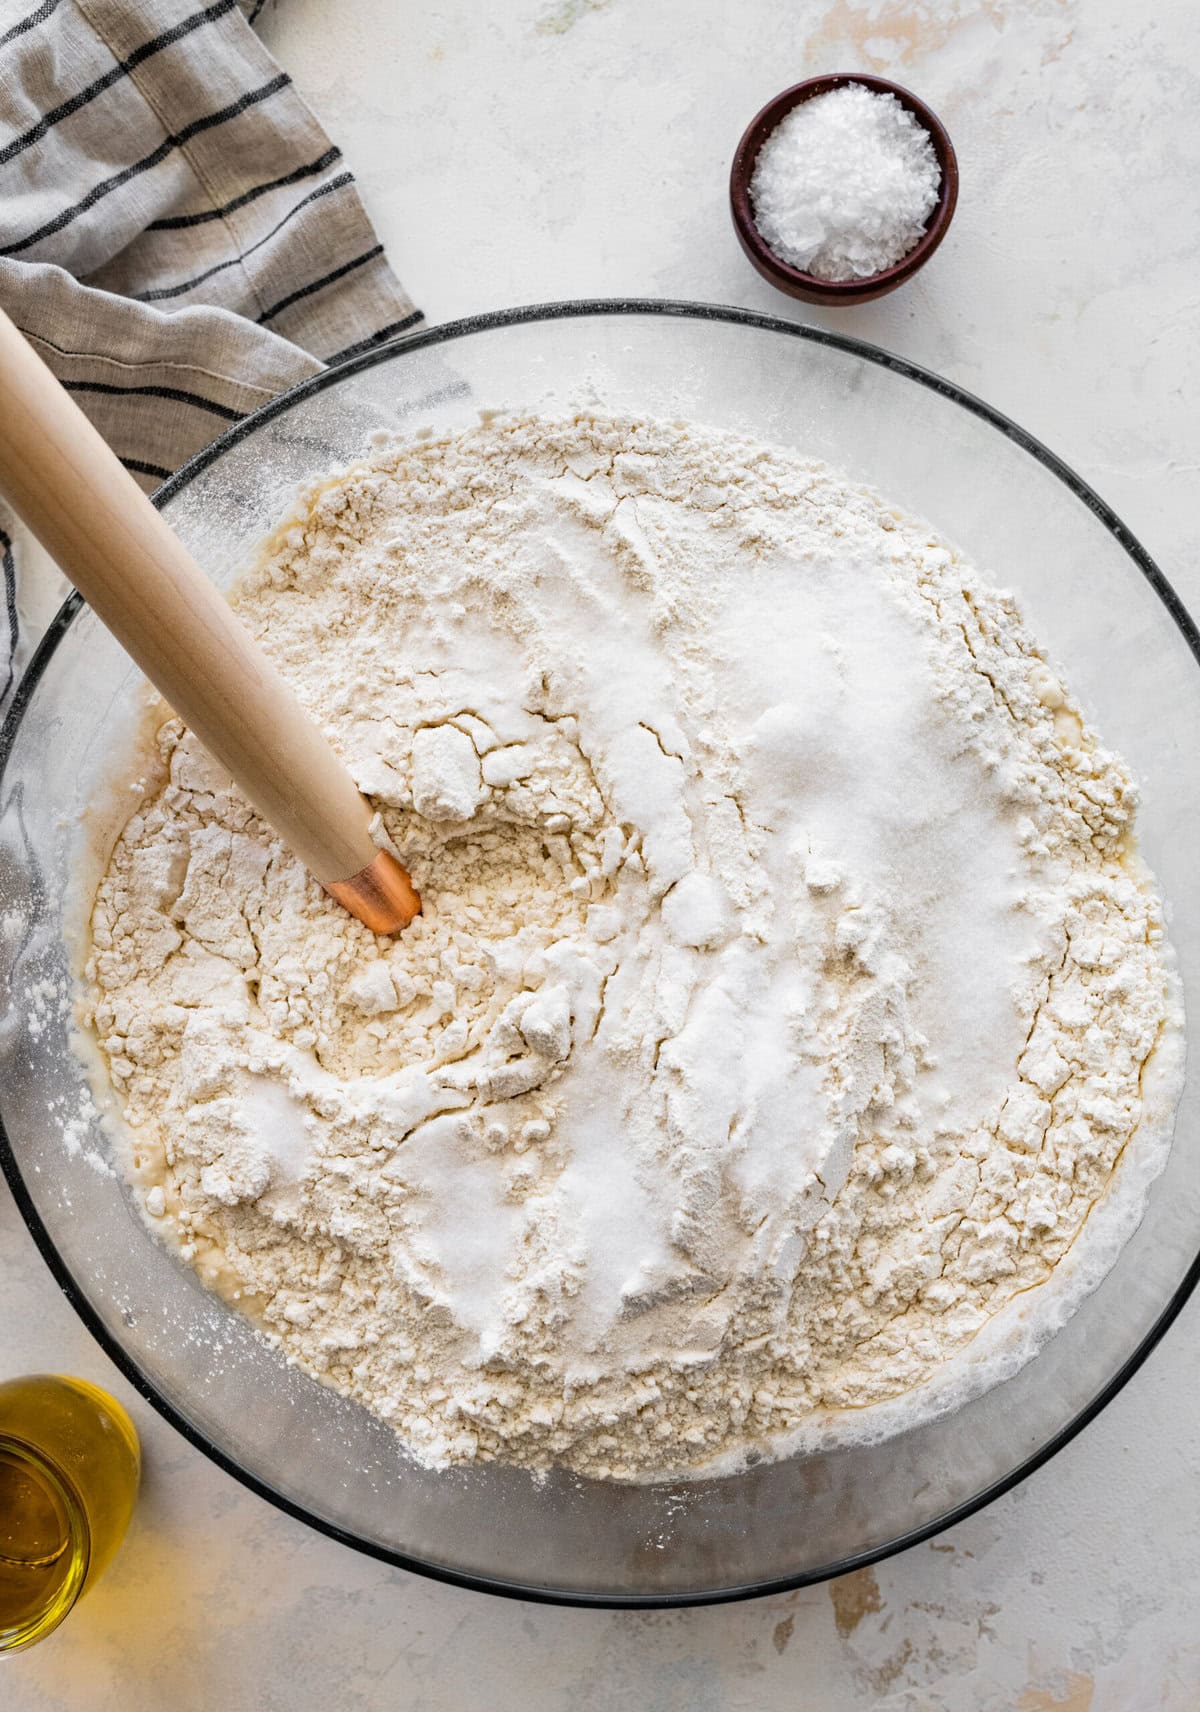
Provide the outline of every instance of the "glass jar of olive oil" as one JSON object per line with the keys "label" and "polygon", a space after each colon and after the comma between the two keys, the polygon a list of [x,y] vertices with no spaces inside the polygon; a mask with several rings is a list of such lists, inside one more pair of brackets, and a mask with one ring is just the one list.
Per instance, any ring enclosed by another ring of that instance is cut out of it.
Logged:
{"label": "glass jar of olive oil", "polygon": [[0,1383],[0,1654],[29,1646],[52,1631],[100,1575],[122,1539],[135,1503],[140,1473],[140,1452],[136,1432],[125,1410],[109,1394],[83,1380],[51,1375],[39,1375]]}

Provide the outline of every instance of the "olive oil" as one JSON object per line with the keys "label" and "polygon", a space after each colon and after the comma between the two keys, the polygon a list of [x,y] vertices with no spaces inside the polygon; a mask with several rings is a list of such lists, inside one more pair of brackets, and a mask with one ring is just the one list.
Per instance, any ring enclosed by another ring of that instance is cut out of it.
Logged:
{"label": "olive oil", "polygon": [[41,1374],[0,1384],[0,1652],[27,1646],[51,1632],[101,1573],[122,1539],[134,1504],[140,1472],[140,1452],[133,1424],[116,1400],[86,1381]]}

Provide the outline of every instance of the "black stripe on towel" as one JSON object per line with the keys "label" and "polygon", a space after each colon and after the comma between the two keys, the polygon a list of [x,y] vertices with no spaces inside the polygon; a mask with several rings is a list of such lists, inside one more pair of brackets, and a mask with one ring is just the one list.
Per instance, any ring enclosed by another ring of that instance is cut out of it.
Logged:
{"label": "black stripe on towel", "polygon": [[19,623],[16,584],[16,569],[11,540],[5,532],[0,529],[0,558],[2,562],[5,606],[9,636],[7,669],[4,683],[0,691],[0,704],[2,704],[12,686],[15,673],[15,653],[19,639]]}
{"label": "black stripe on towel", "polygon": [[133,473],[142,474],[162,481],[168,478],[173,474],[172,470],[144,461],[123,456],[120,460],[126,469]]}
{"label": "black stripe on towel", "polygon": [[229,422],[241,421],[244,414],[208,398],[183,389],[154,385],[134,385],[126,386],[94,381],[65,381],[64,386],[70,392],[85,392],[114,396],[136,395],[154,397],[192,405]]}
{"label": "black stripe on towel", "polygon": [[186,228],[220,219],[275,189],[289,186],[324,170],[342,158],[340,149],[334,146],[314,162],[296,169],[277,179],[256,186],[221,206],[186,214],[164,218],[150,223],[145,230],[152,231]]}
{"label": "black stripe on towel", "polygon": [[287,308],[353,272],[383,254],[383,244],[376,244],[372,248],[327,274],[296,290],[277,302],[257,317],[259,325],[269,321]]}
{"label": "black stripe on towel", "polygon": [[196,120],[177,133],[169,134],[160,145],[147,156],[97,185],[79,202],[22,239],[1,249],[0,254],[15,255],[64,228],[106,196],[140,174],[152,168],[197,134],[225,123],[274,95],[291,81],[282,73],[267,84],[245,94],[225,108]]}
{"label": "black stripe on towel", "polygon": [[127,58],[118,61],[100,77],[57,107],[45,112],[35,125],[0,149],[0,166],[44,137],[59,121],[76,113],[114,84],[120,81],[141,63],[233,9],[237,0],[214,0],[204,10],[182,20],[170,29],[136,48]]}
{"label": "black stripe on towel", "polygon": [[0,48],[45,21],[57,10],[60,0],[46,0],[36,10],[8,29],[0,38]]}
{"label": "black stripe on towel", "polygon": [[334,366],[412,328],[424,319],[423,312],[418,309],[405,318],[389,324],[367,337],[343,349],[327,359],[329,366]]}
{"label": "black stripe on towel", "polygon": [[189,280],[173,286],[158,288],[139,294],[137,301],[155,302],[183,295],[217,274],[243,262],[271,239],[299,212],[310,203],[353,182],[353,175],[347,171],[315,189],[293,206],[271,230],[241,253],[217,263],[205,271]]}

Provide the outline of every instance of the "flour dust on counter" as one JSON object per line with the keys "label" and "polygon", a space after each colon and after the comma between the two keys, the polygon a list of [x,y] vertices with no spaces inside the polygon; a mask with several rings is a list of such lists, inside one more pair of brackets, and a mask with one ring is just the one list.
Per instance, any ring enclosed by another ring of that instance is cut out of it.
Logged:
{"label": "flour dust on counter", "polygon": [[118,840],[95,900],[85,1005],[124,1119],[122,1148],[152,1225],[298,1364],[391,1423],[418,1459],[436,1465],[487,1459],[622,1479],[709,1472],[841,1435],[875,1436],[956,1402],[1026,1359],[1105,1269],[1169,1140],[1181,1021],[1159,899],[1134,845],[1135,791],[1025,629],[1019,610],[932,533],[838,475],[789,453],[690,424],[586,414],[491,417],[455,433],[377,446],[369,460],[304,493],[234,597],[238,612],[342,754],[421,890],[425,913],[395,939],[377,938],[328,899],[165,710],[144,796]]}

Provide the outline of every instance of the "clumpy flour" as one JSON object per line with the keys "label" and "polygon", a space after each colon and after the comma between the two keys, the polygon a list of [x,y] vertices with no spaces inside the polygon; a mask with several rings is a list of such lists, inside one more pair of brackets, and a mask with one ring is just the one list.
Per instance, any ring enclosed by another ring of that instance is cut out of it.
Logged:
{"label": "clumpy flour", "polygon": [[143,798],[116,844],[95,901],[86,1003],[124,1122],[128,1163],[152,1221],[299,1364],[390,1422],[423,1461],[501,1460],[624,1478],[726,1465],[939,1393],[996,1326],[1056,1291],[1134,1155],[1168,1134],[1177,1015],[1159,901],[1134,852],[1131,779],[1086,723],[1006,598],[931,534],[820,466],[691,425],[582,416],[495,419],[456,435],[398,445],[304,496],[236,597],[238,612],[337,745],[424,895],[424,915],[399,937],[378,939],[325,896],[173,719],[162,725]]}

